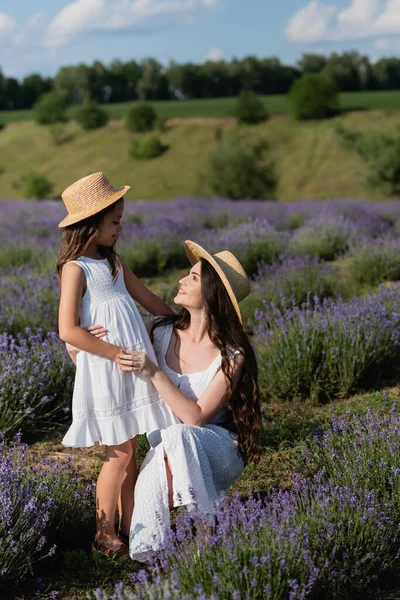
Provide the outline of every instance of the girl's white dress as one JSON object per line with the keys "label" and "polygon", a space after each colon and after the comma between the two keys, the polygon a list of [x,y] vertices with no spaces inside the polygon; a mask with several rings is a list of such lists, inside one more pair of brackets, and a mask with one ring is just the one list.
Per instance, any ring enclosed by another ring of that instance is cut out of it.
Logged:
{"label": "girl's white dress", "polygon": [[[122,371],[114,361],[81,350],[77,355],[77,364],[72,404],[73,421],[62,442],[67,447],[84,447],[91,446],[96,442],[106,445],[118,445],[134,437],[140,433],[145,433],[177,423],[177,419],[149,380],[137,374]],[[151,359],[156,361],[154,351],[141,316],[125,285],[122,266],[114,283],[108,259],[100,260],[81,257],[73,262],[83,269],[86,279],[87,288],[81,302],[80,325],[84,327],[96,324],[102,325],[108,330],[104,340],[126,349],[146,352]]]}
{"label": "girl's white dress", "polygon": [[[170,515],[168,503],[168,490],[164,457],[168,457],[173,479],[173,498],[174,506],[186,506],[190,510],[196,505],[203,511],[212,515],[214,506],[222,493],[226,493],[243,469],[243,462],[238,452],[237,442],[230,432],[222,426],[226,418],[226,409],[222,409],[214,418],[212,422],[203,427],[183,424],[176,424],[160,431],[155,431],[148,435],[149,442],[153,446],[147,454],[142,465],[135,487],[135,502],[130,532],[129,552],[132,558],[144,562],[162,545],[166,533],[170,528]],[[205,371],[187,375],[181,375],[169,368],[165,360],[173,329],[172,324],[155,328],[153,345],[160,367],[185,396],[196,402],[206,389],[220,368],[221,362],[220,354]]]}

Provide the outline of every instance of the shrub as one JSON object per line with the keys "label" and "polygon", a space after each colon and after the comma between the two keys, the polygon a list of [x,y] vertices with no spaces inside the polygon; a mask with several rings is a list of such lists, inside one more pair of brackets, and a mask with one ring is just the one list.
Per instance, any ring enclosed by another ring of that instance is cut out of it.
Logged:
{"label": "shrub", "polygon": [[41,174],[34,171],[32,171],[25,176],[24,175],[25,190],[25,194],[27,198],[40,200],[45,199],[49,197],[54,187],[52,182],[45,176]]}
{"label": "shrub", "polygon": [[152,105],[146,102],[138,102],[128,111],[126,119],[126,125],[129,130],[133,132],[145,132],[153,129],[157,120],[157,114]]}
{"label": "shrub", "polygon": [[167,131],[168,129],[168,117],[164,116],[161,116],[157,118],[156,123],[156,128],[162,133]]}
{"label": "shrub", "polygon": [[327,299],[321,303],[308,303],[302,307],[289,308],[283,314],[275,306],[266,304],[264,311],[257,313],[255,330],[259,349],[260,383],[266,397],[277,399],[297,399],[318,398],[322,399],[346,396],[359,389],[376,388],[381,378],[396,374],[400,351],[398,341],[400,333],[400,306],[399,291],[383,289],[378,293],[369,297],[353,299],[347,303]]}
{"label": "shrub", "polygon": [[[57,279],[53,267],[51,271],[39,276],[21,275],[12,277],[8,275],[0,276],[0,332],[15,335],[19,333],[24,334],[27,328],[33,331],[41,328],[44,333],[55,332],[58,327],[58,307],[59,299]],[[4,266],[18,267],[29,263],[31,269],[35,267],[37,263],[41,263],[43,256],[43,249],[32,247],[13,247],[8,250],[8,255],[4,251]],[[0,266],[2,266],[3,252],[0,250]]]}
{"label": "shrub", "polygon": [[339,110],[339,101],[338,90],[335,81],[330,76],[321,74],[306,73],[294,82],[289,93],[289,101],[292,113],[295,118],[300,120],[313,119],[323,119],[334,115]]}
{"label": "shrub", "polygon": [[205,179],[212,192],[221,197],[237,200],[244,198],[260,199],[274,196],[277,180],[273,166],[267,166],[261,162],[255,153],[237,143],[223,141],[212,149],[208,156]]}
{"label": "shrub", "polygon": [[131,144],[130,149],[130,154],[133,158],[141,160],[149,160],[157,157],[164,153],[167,148],[163,145],[158,137],[154,135],[148,135],[138,139],[134,139]]}
{"label": "shrub", "polygon": [[259,270],[255,278],[257,289],[257,295],[262,297],[268,304],[272,302],[281,310],[293,305],[300,305],[308,300],[312,303],[317,299],[321,300],[328,297],[338,296],[339,290],[333,271],[328,265],[320,264],[318,259],[306,257],[287,258],[283,263],[270,266],[263,264],[259,264]]}
{"label": "shrub", "polygon": [[35,464],[29,464],[26,445],[17,442],[9,445],[0,439],[0,574],[2,583],[22,580],[26,575],[31,573],[32,565],[39,560],[54,553],[56,547],[51,545],[62,536],[64,530],[77,526],[81,523],[92,499],[92,486],[83,487],[69,461],[64,465],[58,462],[46,460]]}
{"label": "shrub", "polygon": [[257,124],[267,119],[268,118],[268,114],[261,99],[253,92],[250,90],[242,90],[237,101],[234,111],[234,115],[236,118],[238,123],[245,124]]}
{"label": "shrub", "polygon": [[68,104],[66,96],[53,91],[42,95],[33,107],[33,112],[35,120],[38,124],[48,125],[60,122],[62,123],[67,121],[66,109]]}
{"label": "shrub", "polygon": [[67,139],[66,135],[65,134],[65,128],[64,124],[60,123],[55,123],[49,126],[49,132],[53,143],[57,146],[62,145]]}
{"label": "shrub", "polygon": [[367,185],[373,189],[381,192],[386,195],[395,196],[400,194],[400,126],[397,126],[393,132],[379,132],[361,133],[350,130],[343,127],[336,127],[336,133],[340,138],[343,148],[355,151],[367,164],[369,169],[367,177]]}
{"label": "shrub", "polygon": [[226,248],[233,252],[241,263],[246,272],[250,275],[257,272],[259,263],[271,264],[277,261],[281,255],[286,250],[288,237],[272,228],[267,221],[259,220],[255,220],[252,222],[245,222],[229,229],[224,229],[209,232],[205,239],[205,244],[208,249],[217,252],[222,248]]}
{"label": "shrub", "polygon": [[103,127],[108,123],[109,119],[109,113],[100,107],[96,102],[92,101],[87,101],[78,108],[75,113],[75,117],[77,121],[81,126],[85,130],[90,130]]}
{"label": "shrub", "polygon": [[293,255],[307,255],[325,260],[332,260],[346,252],[354,239],[354,228],[349,221],[341,218],[324,218],[322,217],[312,220],[304,226],[296,230],[290,243],[289,250]]}
{"label": "shrub", "polygon": [[381,240],[372,244],[366,244],[356,247],[352,250],[348,267],[349,274],[359,283],[373,285],[386,281],[396,281],[400,279],[400,249],[398,241],[388,240]]}
{"label": "shrub", "polygon": [[53,429],[61,424],[67,418],[69,410],[69,401],[72,391],[74,368],[65,350],[64,345],[60,343],[57,334],[51,333],[45,336],[39,331],[33,334],[28,328],[23,335],[17,333],[15,337],[4,333],[0,335],[0,431],[5,432],[7,436],[11,436],[20,430],[24,430],[24,435],[35,434]]}
{"label": "shrub", "polygon": [[161,243],[156,240],[147,239],[138,241],[135,245],[126,245],[121,248],[121,254],[128,265],[139,277],[159,274],[165,268],[167,257],[165,249]]}

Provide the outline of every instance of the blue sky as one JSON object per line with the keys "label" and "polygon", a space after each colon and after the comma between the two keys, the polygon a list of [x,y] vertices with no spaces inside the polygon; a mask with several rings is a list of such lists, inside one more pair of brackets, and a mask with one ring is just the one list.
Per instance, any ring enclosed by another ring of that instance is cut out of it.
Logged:
{"label": "blue sky", "polygon": [[400,55],[400,0],[131,0],[43,0],[36,2],[29,0],[2,0],[0,4],[0,67],[9,76],[21,77],[34,71],[53,76],[61,66],[83,62],[88,64],[97,59],[107,63],[116,58],[125,61],[132,58],[139,60],[151,55],[166,64],[171,58],[179,62],[191,61],[199,63],[207,59],[241,57],[251,54],[261,56],[278,56],[285,63],[294,64],[303,52],[328,52],[355,49],[370,56],[374,60],[382,56]]}

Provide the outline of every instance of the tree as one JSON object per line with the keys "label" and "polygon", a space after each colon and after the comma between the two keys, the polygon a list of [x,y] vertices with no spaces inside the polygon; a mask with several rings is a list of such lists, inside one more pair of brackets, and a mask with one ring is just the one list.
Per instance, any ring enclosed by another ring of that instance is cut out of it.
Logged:
{"label": "tree", "polygon": [[77,110],[75,114],[75,118],[84,130],[90,130],[102,127],[108,123],[109,119],[109,113],[102,109],[94,100],[90,100],[83,103]]}
{"label": "tree", "polygon": [[61,95],[65,95],[70,103],[78,104],[94,96],[93,78],[91,70],[87,65],[81,64],[76,66],[62,67],[58,72],[54,80],[54,88],[57,93]]}
{"label": "tree", "polygon": [[219,196],[236,200],[247,198],[260,199],[274,197],[277,181],[273,167],[264,165],[253,151],[237,142],[233,144],[227,140],[221,142],[215,146],[208,156],[207,170],[205,180],[212,191]]}
{"label": "tree", "polygon": [[238,123],[249,124],[257,124],[267,119],[268,115],[267,111],[263,103],[254,92],[247,90],[242,90],[235,107],[234,113],[237,119]]}
{"label": "tree", "polygon": [[333,115],[339,110],[339,99],[337,87],[335,81],[327,75],[307,73],[295,81],[289,93],[289,100],[293,116],[297,119],[323,119]]}
{"label": "tree", "polygon": [[137,102],[130,110],[127,114],[126,121],[126,125],[129,130],[133,132],[145,132],[153,129],[157,120],[157,114],[153,107],[148,102]]}
{"label": "tree", "polygon": [[52,80],[49,78],[44,79],[41,75],[36,73],[28,76],[24,78],[22,84],[22,88],[23,102],[24,108],[31,108],[43,93],[51,90],[52,86]]}
{"label": "tree", "polygon": [[372,67],[372,72],[378,89],[400,89],[400,58],[383,58],[376,62]]}
{"label": "tree", "polygon": [[67,99],[65,95],[52,91],[42,95],[33,107],[34,115],[36,122],[40,124],[47,125],[65,122],[67,121],[66,109],[68,105]]}
{"label": "tree", "polygon": [[149,58],[144,60],[141,64],[141,76],[138,82],[137,87],[138,97],[143,100],[168,99],[170,96],[168,80],[160,63],[153,59]]}
{"label": "tree", "polygon": [[302,57],[297,63],[298,69],[303,73],[320,73],[325,67],[327,63],[327,59],[324,55],[304,53]]}

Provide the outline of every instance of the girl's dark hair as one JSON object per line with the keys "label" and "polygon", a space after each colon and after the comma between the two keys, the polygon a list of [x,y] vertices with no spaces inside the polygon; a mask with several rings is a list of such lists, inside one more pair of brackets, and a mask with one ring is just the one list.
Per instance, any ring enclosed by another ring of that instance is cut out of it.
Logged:
{"label": "girl's dark hair", "polygon": [[[222,357],[221,368],[229,384],[229,388],[225,400],[225,405],[228,410],[229,417],[226,427],[237,436],[239,452],[245,464],[249,462],[259,462],[261,453],[260,437],[261,425],[261,413],[258,380],[258,370],[254,350],[243,328],[225,287],[217,273],[208,261],[201,258],[201,287],[206,316],[207,330],[210,339],[220,351]],[[190,324],[190,313],[184,308],[176,315],[169,315],[156,321],[151,332],[152,339],[155,328],[169,324],[173,324],[174,329],[186,330]],[[243,364],[237,380],[233,383],[233,369],[231,363],[231,350],[239,350]]]}
{"label": "girl's dark hair", "polygon": [[[94,215],[75,224],[70,225],[64,228],[60,238],[60,242],[59,251],[56,268],[57,275],[60,281],[63,267],[67,262],[74,260],[82,256],[90,245],[97,237],[99,228],[102,223],[105,216],[113,211],[115,207],[118,203],[123,202],[123,197],[116,202]],[[120,269],[118,257],[114,247],[98,246],[98,250],[102,257],[108,259],[114,280],[116,279]]]}

